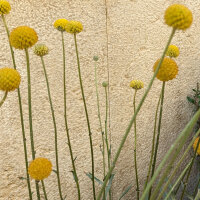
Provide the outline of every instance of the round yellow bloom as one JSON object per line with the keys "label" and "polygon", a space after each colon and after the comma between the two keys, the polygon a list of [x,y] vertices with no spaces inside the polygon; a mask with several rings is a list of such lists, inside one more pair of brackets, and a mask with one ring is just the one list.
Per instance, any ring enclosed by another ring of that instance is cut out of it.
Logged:
{"label": "round yellow bloom", "polygon": [[48,177],[51,173],[52,169],[52,164],[48,159],[44,158],[37,158],[34,160],[30,162],[32,163],[30,163],[28,168],[28,172],[31,177],[32,178],[39,181],[44,179]]}
{"label": "round yellow bloom", "polygon": [[77,21],[68,21],[70,22],[66,25],[65,29],[68,33],[72,33],[72,34],[76,33],[80,33],[83,29],[83,24],[82,26],[81,22]]}
{"label": "round yellow bloom", "polygon": [[59,19],[54,22],[54,26],[57,30],[61,31],[65,31],[65,29],[66,25],[70,22],[66,19]]}
{"label": "round yellow bloom", "polygon": [[38,37],[37,34],[34,29],[31,28],[27,26],[20,26],[12,30],[12,32],[10,34],[10,40],[11,46],[15,47],[17,49],[25,49],[31,47],[38,41]]}
{"label": "round yellow bloom", "polygon": [[[199,139],[199,137],[197,137],[194,142],[193,145],[193,149],[195,153],[197,146]],[[197,155],[200,155],[200,142],[197,150]]]}
{"label": "round yellow bloom", "polygon": [[0,90],[7,91],[12,91],[18,88],[20,84],[21,79],[20,75],[17,70],[10,68],[5,67],[0,69]]}
{"label": "round yellow bloom", "polygon": [[174,45],[170,45],[168,48],[167,52],[166,53],[167,56],[172,57],[178,57],[180,52],[179,53],[179,48],[178,47]]}
{"label": "round yellow bloom", "polygon": [[43,44],[37,44],[36,46],[35,44],[34,53],[39,56],[43,56],[48,54],[49,50],[47,46]]}
{"label": "round yellow bloom", "polygon": [[[178,73],[178,67],[176,63],[173,59],[166,57],[165,57],[161,66],[158,72],[156,77],[160,80],[163,81],[168,81],[174,79]],[[160,62],[160,59],[158,59],[154,65],[153,68],[154,73],[157,67],[159,62]]]}
{"label": "round yellow bloom", "polygon": [[142,89],[144,87],[144,83],[140,80],[132,80],[130,83],[130,87],[137,90],[140,89]]}
{"label": "round yellow bloom", "polygon": [[193,19],[193,17],[191,11],[186,7],[182,5],[178,4],[174,4],[174,5],[169,6],[165,12],[164,19],[166,24],[173,27],[173,28],[180,29],[184,30],[190,27],[192,23]]}
{"label": "round yellow bloom", "polygon": [[11,8],[10,4],[8,4],[10,3],[5,0],[0,0],[0,15],[4,14],[8,14],[10,12]]}

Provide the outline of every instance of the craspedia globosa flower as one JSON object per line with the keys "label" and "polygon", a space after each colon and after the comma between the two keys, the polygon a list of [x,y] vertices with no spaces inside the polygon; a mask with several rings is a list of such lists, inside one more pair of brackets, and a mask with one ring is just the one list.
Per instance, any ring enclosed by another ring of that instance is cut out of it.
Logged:
{"label": "craspedia globosa flower", "polygon": [[43,56],[48,54],[49,50],[47,46],[43,44],[39,44],[35,45],[34,49],[34,53],[38,56]]}
{"label": "craspedia globosa flower", "polygon": [[31,177],[32,178],[38,181],[42,180],[48,177],[51,173],[52,169],[52,165],[51,161],[47,160],[49,159],[44,158],[40,157],[42,158],[37,158],[30,163],[28,168],[28,172]]}
{"label": "craspedia globosa flower", "polygon": [[166,9],[164,17],[165,21],[165,23],[170,26],[171,26],[176,29],[180,29],[184,30],[190,27],[192,23],[193,19],[192,13],[191,12],[188,8],[183,5],[177,4],[173,4]]}
{"label": "craspedia globosa flower", "polygon": [[[176,63],[173,59],[166,57],[165,57],[156,76],[159,80],[164,81],[168,81],[174,79],[178,73],[178,67]],[[153,67],[153,68],[154,73],[160,61],[160,59],[158,59],[155,63]]]}
{"label": "craspedia globosa flower", "polygon": [[130,87],[137,90],[140,89],[142,89],[144,87],[144,83],[140,80],[132,80],[130,83]]}
{"label": "craspedia globosa flower", "polygon": [[66,25],[70,22],[66,19],[59,19],[54,22],[54,27],[58,30],[64,32],[62,31],[66,31],[65,30]]}
{"label": "craspedia globosa flower", "polygon": [[193,145],[193,149],[195,153],[196,149],[197,148],[197,150],[196,154],[199,155],[200,155],[200,142],[198,148],[197,147],[198,142],[199,141],[199,137],[197,137],[194,142]]}
{"label": "craspedia globosa flower", "polygon": [[168,48],[167,52],[166,53],[167,56],[172,57],[178,57],[180,52],[179,53],[179,48],[175,45],[170,45]]}
{"label": "craspedia globosa flower", "polygon": [[10,12],[11,8],[11,7],[8,1],[4,0],[0,0],[0,15],[4,14],[8,14]]}
{"label": "craspedia globosa flower", "polygon": [[18,88],[20,84],[21,79],[20,75],[18,71],[14,69],[6,67],[0,69],[0,90],[7,91],[12,91]]}
{"label": "craspedia globosa flower", "polygon": [[27,26],[20,26],[12,30],[12,32],[10,34],[10,40],[11,46],[12,46],[17,49],[24,49],[32,47],[38,40],[38,38],[37,34],[34,29],[31,28]]}
{"label": "craspedia globosa flower", "polygon": [[83,26],[81,22],[77,21],[69,21],[69,22],[66,26],[65,30],[69,33],[75,34],[73,33],[79,33],[83,30]]}

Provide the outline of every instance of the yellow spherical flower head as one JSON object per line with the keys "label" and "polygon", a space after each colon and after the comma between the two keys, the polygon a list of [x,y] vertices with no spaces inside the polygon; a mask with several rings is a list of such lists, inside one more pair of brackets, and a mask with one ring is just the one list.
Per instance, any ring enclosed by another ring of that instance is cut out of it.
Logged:
{"label": "yellow spherical flower head", "polygon": [[169,6],[165,12],[164,19],[166,24],[173,27],[173,28],[180,29],[184,30],[190,27],[192,23],[193,19],[193,17],[191,11],[186,7],[182,5],[178,4],[174,4],[174,5]]}
{"label": "yellow spherical flower head", "polygon": [[4,14],[8,14],[10,12],[11,8],[10,4],[8,4],[10,3],[4,0],[0,0],[0,15]]}
{"label": "yellow spherical flower head", "polygon": [[54,27],[58,30],[64,32],[62,31],[66,31],[65,30],[66,25],[70,22],[66,19],[59,19],[54,22]]}
{"label": "yellow spherical flower head", "polygon": [[43,56],[48,54],[49,50],[47,46],[43,44],[37,44],[36,46],[35,44],[34,53],[38,56]]}
{"label": "yellow spherical flower head", "polygon": [[28,170],[28,172],[31,177],[32,178],[39,181],[44,179],[48,177],[51,173],[52,169],[52,164],[48,159],[44,158],[36,158],[36,159],[32,161],[29,165]]}
{"label": "yellow spherical flower head", "polygon": [[130,83],[130,87],[137,90],[140,89],[142,89],[144,87],[144,83],[140,80],[132,80]]}
{"label": "yellow spherical flower head", "polygon": [[66,27],[65,29],[68,33],[72,33],[72,34],[76,33],[80,33],[83,29],[83,24],[82,26],[81,22],[77,21],[69,21],[69,22]]}
{"label": "yellow spherical flower head", "polygon": [[[197,146],[199,139],[199,137],[197,137],[194,142],[193,145],[193,149],[195,153]],[[197,150],[197,153],[195,154],[200,155],[200,142]]]}
{"label": "yellow spherical flower head", "polygon": [[21,79],[20,75],[17,70],[10,68],[5,67],[0,69],[0,90],[7,91],[12,91],[18,88],[20,84]]}
{"label": "yellow spherical flower head", "polygon": [[166,53],[167,56],[172,57],[178,57],[180,52],[179,53],[179,48],[178,47],[174,45],[170,45],[168,48],[167,52]]}
{"label": "yellow spherical flower head", "polygon": [[20,26],[12,30],[12,32],[10,34],[10,40],[11,46],[15,47],[17,49],[25,49],[31,47],[38,41],[38,37],[37,34],[34,29],[31,28],[27,26]]}
{"label": "yellow spherical flower head", "polygon": [[[156,77],[160,80],[163,81],[168,81],[174,79],[178,73],[178,67],[176,63],[173,59],[166,57],[165,57],[161,66],[158,72]],[[160,59],[158,59],[154,65],[153,68],[154,73],[160,61]]]}

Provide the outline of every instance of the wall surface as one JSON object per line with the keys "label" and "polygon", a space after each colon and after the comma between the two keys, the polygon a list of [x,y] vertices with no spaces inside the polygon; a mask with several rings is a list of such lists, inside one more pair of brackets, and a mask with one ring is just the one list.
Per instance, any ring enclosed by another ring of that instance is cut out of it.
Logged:
{"label": "wall surface", "polygon": [[[164,22],[163,17],[165,9],[174,2],[186,5],[193,13],[194,21],[190,29],[183,31],[177,31],[172,43],[180,47],[180,55],[176,60],[179,67],[178,78],[166,83],[166,89],[164,105],[162,129],[160,140],[158,160],[160,160],[175,139],[177,135],[191,118],[193,107],[186,100],[186,96],[192,93],[191,89],[195,87],[200,75],[199,65],[200,61],[199,55],[200,51],[200,0],[107,0],[107,17],[105,0],[10,0],[12,11],[5,16],[10,30],[18,26],[26,25],[35,29],[39,38],[38,43],[44,43],[49,47],[50,53],[44,58],[48,73],[58,129],[58,143],[60,171],[63,195],[70,200],[77,200],[76,188],[71,171],[72,170],[64,123],[63,100],[63,73],[61,36],[60,32],[54,29],[53,24],[56,19],[61,18],[81,21],[85,29],[77,37],[78,42],[83,82],[92,132],[95,161],[95,175],[102,180],[102,155],[100,149],[101,137],[97,112],[94,76],[94,66],[93,55],[99,55],[98,68],[97,68],[102,118],[103,123],[105,118],[105,94],[101,84],[107,77],[109,67],[110,89],[110,130],[112,141],[112,155],[114,155],[131,117],[133,113],[132,101],[133,97],[133,91],[129,86],[131,79],[142,79],[146,88],[152,76],[152,67],[154,63],[161,55],[171,30]],[[0,136],[0,200],[28,200],[28,192],[25,179],[20,181],[19,177],[25,177],[24,154],[17,91],[9,93],[7,100],[0,110],[0,125],[1,129]],[[83,200],[92,200],[92,185],[90,180],[84,173],[91,172],[90,151],[88,133],[79,83],[73,35],[66,33],[64,35],[66,52],[67,96],[67,103],[68,121],[73,150],[76,160],[77,169]],[[55,170],[54,131],[45,80],[40,58],[34,55],[29,48],[31,68],[33,124],[34,138],[37,157],[45,157],[51,160]],[[153,131],[153,119],[162,83],[156,79],[137,119],[138,129],[138,160],[140,183],[143,187],[147,170],[151,148],[151,143]],[[133,188],[124,199],[135,200],[135,181],[133,151],[133,129],[127,140],[117,163],[113,185],[113,199],[117,200],[126,187],[133,183]],[[24,51],[15,50],[17,67],[22,79],[20,87],[21,92],[28,150],[28,158],[31,162],[31,155],[29,131],[27,87],[27,76],[25,55]],[[1,19],[0,24],[0,67],[8,66],[13,67],[6,33]],[[56,174],[52,173],[50,177],[45,180],[49,200],[58,200]],[[144,93],[145,89],[138,91],[137,104]],[[100,185],[96,184],[97,192]],[[32,184],[34,189],[34,180]]]}

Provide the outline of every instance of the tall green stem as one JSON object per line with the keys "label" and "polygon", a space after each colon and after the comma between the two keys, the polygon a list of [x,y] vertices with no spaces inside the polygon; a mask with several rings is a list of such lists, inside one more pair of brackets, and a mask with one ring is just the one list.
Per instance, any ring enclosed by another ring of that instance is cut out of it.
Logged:
{"label": "tall green stem", "polygon": [[[97,76],[96,61],[95,64],[95,82],[96,92],[97,100],[98,116],[99,122],[102,138],[102,146],[103,150],[102,148],[103,162],[103,180],[105,177],[105,147],[104,134],[102,126],[101,117],[100,107],[99,100],[99,94],[98,89]],[[105,198],[105,190],[104,192],[104,200]]]}
{"label": "tall green stem", "polygon": [[[26,58],[27,64],[27,70],[28,86],[28,97],[29,113],[29,121],[30,135],[31,143],[32,157],[33,161],[35,159],[35,155],[34,140],[33,133],[32,116],[32,111],[31,94],[31,82],[30,69],[30,65],[29,58],[28,49],[25,49]],[[35,181],[36,186],[37,196],[38,200],[40,200],[39,186],[37,181]]]}
{"label": "tall green stem", "polygon": [[5,101],[7,97],[8,91],[6,91],[1,101],[0,102],[0,108],[2,106]]}
{"label": "tall green stem", "polygon": [[108,173],[107,174],[106,179],[105,179],[100,191],[98,195],[97,200],[100,200],[101,197],[105,187],[106,187],[108,181],[111,175],[113,170],[114,170],[115,166],[120,154],[124,144],[131,129],[135,119],[143,104],[150,90],[154,80],[157,74],[164,59],[164,57],[173,37],[175,33],[176,29],[172,29],[172,32],[170,36],[164,51],[162,56],[161,57],[160,62],[159,62],[157,67],[151,80],[142,98],[136,110],[136,111],[132,117],[127,128],[119,146],[119,147],[113,160],[113,163]]}
{"label": "tall green stem", "polygon": [[48,200],[46,191],[44,181],[43,180],[41,181],[44,195],[45,199],[46,200]]}
{"label": "tall green stem", "polygon": [[90,126],[89,118],[87,108],[86,102],[85,98],[84,93],[82,82],[80,66],[80,64],[78,50],[76,35],[76,33],[74,33],[74,37],[76,52],[77,59],[78,71],[80,84],[81,90],[84,106],[86,117],[88,129],[89,134],[90,146],[91,152],[92,168],[92,178],[93,192],[93,196],[94,200],[96,200],[95,188],[94,171],[94,158],[93,147],[92,138],[92,134]]}
{"label": "tall green stem", "polygon": [[[134,120],[134,166],[135,170],[136,182],[136,188],[137,196],[137,200],[139,200],[139,190],[140,192],[139,185],[138,171],[137,166],[137,134],[136,130],[137,132],[136,123],[136,117]],[[137,90],[135,89],[133,101],[134,113],[136,112],[136,96]]]}
{"label": "tall green stem", "polygon": [[144,189],[146,188],[149,178],[151,170],[151,168],[153,160],[155,144],[155,140],[157,124],[157,118],[159,106],[160,105],[161,95],[159,97],[158,104],[157,104],[155,116],[154,121],[154,128],[153,132],[152,145],[151,155],[149,165],[147,177],[145,183]]}
{"label": "tall green stem", "polygon": [[[157,136],[155,149],[153,162],[152,167],[151,177],[153,177],[156,164],[157,155],[159,143],[159,139],[161,131],[161,127],[162,115],[163,107],[164,99],[164,95],[165,83],[164,81],[162,85],[161,100],[160,110],[159,117],[158,128],[158,132]],[[152,188],[150,188],[149,195],[149,200],[151,196],[151,192]]]}
{"label": "tall green stem", "polygon": [[63,56],[63,78],[64,94],[64,111],[65,127],[67,135],[68,144],[70,153],[71,161],[72,161],[73,173],[74,178],[76,183],[78,195],[78,199],[80,200],[81,199],[80,190],[79,182],[76,170],[75,164],[75,160],[73,156],[73,154],[70,138],[68,125],[67,118],[67,112],[66,95],[66,73],[65,56],[65,50],[64,39],[63,32],[61,32],[62,34],[62,40]]}
{"label": "tall green stem", "polygon": [[[25,132],[24,123],[23,114],[21,98],[20,89],[18,88],[17,90],[18,94],[18,98],[20,114],[21,123],[22,131],[23,144],[24,150],[25,161],[26,171],[26,177],[28,189],[29,195],[29,199],[32,200],[32,193],[31,189],[30,178],[28,172],[28,159],[27,150],[26,141]],[[4,15],[2,15],[2,19],[4,24],[4,28],[5,27],[8,39],[9,46],[10,48],[12,59],[14,69],[16,69],[16,64],[15,60],[14,53],[13,49],[10,43],[9,37],[10,35],[9,31]]]}
{"label": "tall green stem", "polygon": [[42,56],[41,55],[41,60],[44,72],[47,88],[49,101],[51,110],[53,123],[54,127],[55,144],[55,149],[56,165],[56,171],[58,186],[60,198],[62,199],[62,195],[60,179],[59,164],[58,152],[57,135],[57,129],[55,116],[54,111],[51,95],[50,90],[48,78],[45,66],[44,60]]}

